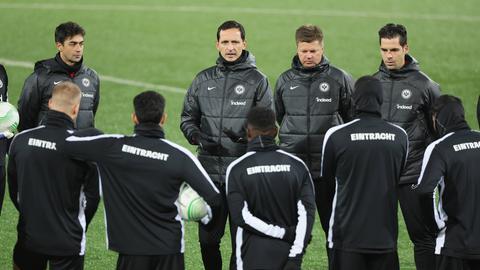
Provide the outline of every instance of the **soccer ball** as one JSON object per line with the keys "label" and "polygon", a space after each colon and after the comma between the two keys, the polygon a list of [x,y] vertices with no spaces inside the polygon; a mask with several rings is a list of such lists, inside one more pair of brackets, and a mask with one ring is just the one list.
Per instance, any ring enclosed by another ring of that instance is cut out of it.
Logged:
{"label": "soccer ball", "polygon": [[0,132],[4,132],[8,131],[12,133],[16,133],[17,132],[17,128],[19,121],[19,114],[16,108],[11,104],[7,102],[0,102]]}
{"label": "soccer ball", "polygon": [[185,182],[180,186],[179,196],[176,202],[179,210],[179,213],[182,219],[188,221],[198,221],[207,215],[208,211],[207,210],[207,205],[203,198],[199,196],[197,192],[193,189]]}

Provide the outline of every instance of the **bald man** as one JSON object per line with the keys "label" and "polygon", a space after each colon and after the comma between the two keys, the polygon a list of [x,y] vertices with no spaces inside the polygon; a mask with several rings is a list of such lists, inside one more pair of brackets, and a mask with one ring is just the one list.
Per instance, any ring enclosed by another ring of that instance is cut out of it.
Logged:
{"label": "bald man", "polygon": [[68,158],[62,151],[65,139],[73,132],[75,120],[78,114],[81,97],[80,89],[74,83],[64,82],[55,86],[48,104],[49,108],[43,125],[19,133],[13,140],[9,152],[8,177],[10,198],[19,212],[18,233],[18,239],[13,254],[14,269],[46,269],[48,263],[52,270],[66,269],[83,269],[84,259],[86,229],[96,210],[99,200],[98,183],[96,170],[92,165]]}

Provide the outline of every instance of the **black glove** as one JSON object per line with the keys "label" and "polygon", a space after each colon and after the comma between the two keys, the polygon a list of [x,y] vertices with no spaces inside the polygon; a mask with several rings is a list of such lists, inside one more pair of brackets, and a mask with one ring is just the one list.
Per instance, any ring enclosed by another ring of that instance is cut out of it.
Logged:
{"label": "black glove", "polygon": [[214,153],[218,150],[220,145],[210,137],[207,135],[201,132],[197,132],[192,135],[193,141],[200,146],[201,149],[210,153]]}
{"label": "black glove", "polygon": [[224,134],[227,135],[232,142],[237,143],[243,144],[247,144],[248,140],[244,137],[236,133],[230,129],[224,128],[223,131]]}
{"label": "black glove", "polygon": [[301,270],[301,260],[297,260],[292,258],[289,258],[286,263],[282,269],[283,270]]}
{"label": "black glove", "polygon": [[281,239],[283,240],[289,243],[289,244],[293,244],[294,241],[296,236],[296,227],[294,226],[290,227],[287,227],[283,238]]}

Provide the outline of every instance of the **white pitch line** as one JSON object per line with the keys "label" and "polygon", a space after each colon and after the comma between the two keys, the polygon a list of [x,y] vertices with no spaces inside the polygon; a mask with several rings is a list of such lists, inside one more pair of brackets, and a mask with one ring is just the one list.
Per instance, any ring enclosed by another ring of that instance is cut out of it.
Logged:
{"label": "white pitch line", "polygon": [[145,5],[118,5],[96,4],[67,4],[45,3],[0,3],[0,9],[22,9],[45,10],[72,10],[95,11],[103,11],[154,12],[179,12],[202,13],[232,13],[251,14],[274,15],[316,16],[335,17],[375,18],[386,19],[412,19],[421,20],[446,21],[480,22],[480,16],[473,16],[457,14],[427,14],[405,13],[375,12],[332,10],[293,9],[248,8],[236,7],[189,6],[167,6],[155,5],[151,6]]}
{"label": "white pitch line", "polygon": [[[165,91],[175,93],[181,94],[185,94],[186,90],[182,88],[175,87],[164,85],[160,85],[143,82],[126,79],[119,78],[111,76],[105,75],[99,75],[101,80],[102,81],[106,81],[118,84],[123,85],[138,87],[148,89]],[[0,63],[1,63],[7,66],[20,67],[24,68],[33,69],[34,63],[22,61],[18,61],[0,58]]]}

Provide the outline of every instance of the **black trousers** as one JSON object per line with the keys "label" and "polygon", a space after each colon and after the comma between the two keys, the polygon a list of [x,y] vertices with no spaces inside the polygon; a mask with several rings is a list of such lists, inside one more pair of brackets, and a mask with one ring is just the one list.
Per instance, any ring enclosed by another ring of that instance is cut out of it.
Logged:
{"label": "black trousers", "polygon": [[17,243],[14,248],[13,255],[13,261],[16,267],[22,270],[43,270],[47,269],[47,263],[50,270],[83,270],[84,266],[84,256],[77,255],[69,256],[56,256],[48,255],[30,251],[22,247]]}
{"label": "black trousers", "polygon": [[437,266],[436,269],[439,270],[476,270],[480,269],[480,259],[476,260],[468,259],[463,259],[441,255],[436,257]]}
{"label": "black trousers", "polygon": [[[321,225],[325,235],[325,239],[328,239],[329,222],[332,210],[332,203],[335,191],[335,183],[328,183],[317,178],[318,179],[314,179],[315,193],[315,200],[318,214],[319,214]],[[326,240],[325,247],[326,251],[328,260],[330,263],[331,255],[331,249],[328,248],[328,243]]]}
{"label": "black trousers", "polygon": [[185,270],[184,261],[184,256],[182,252],[178,254],[160,255],[153,255],[149,256],[145,255],[133,255],[119,254],[117,262],[117,270]]}
{"label": "black trousers", "polygon": [[[221,240],[224,235],[226,226],[227,219],[229,219],[225,184],[223,183],[214,182],[221,194],[222,200],[220,210],[215,214],[210,222],[214,223],[209,225],[209,230],[200,222],[198,228],[200,247],[201,247],[202,259],[205,270],[222,270],[222,258],[220,250],[220,246]],[[230,220],[230,233],[231,237],[232,253],[230,257],[230,269],[236,269],[235,258],[235,242],[236,228]]]}
{"label": "black trousers", "polygon": [[431,270],[435,269],[435,260],[436,255],[434,253],[435,249],[436,233],[423,222],[424,218],[420,212],[420,202],[418,194],[411,188],[411,184],[400,185],[398,194],[402,212],[409,236],[414,245],[414,259],[417,270]]}
{"label": "black trousers", "polygon": [[329,267],[329,270],[399,270],[399,263],[398,256],[397,252],[385,253],[361,253],[351,252],[335,249],[331,249],[331,259]]}

